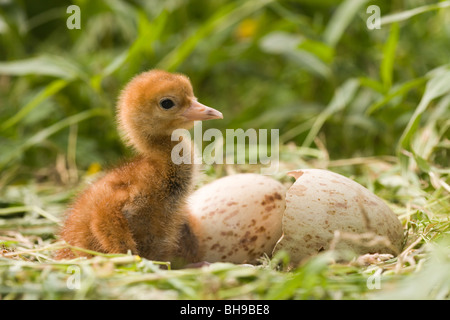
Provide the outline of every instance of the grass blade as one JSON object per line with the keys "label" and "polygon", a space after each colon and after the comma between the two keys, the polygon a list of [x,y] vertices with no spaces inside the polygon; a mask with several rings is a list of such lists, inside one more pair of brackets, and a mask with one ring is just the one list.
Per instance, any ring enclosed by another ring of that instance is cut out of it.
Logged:
{"label": "grass blade", "polygon": [[438,3],[427,5],[426,5],[409,10],[389,15],[383,16],[380,21],[381,25],[384,25],[396,22],[398,22],[406,20],[416,15],[424,13],[429,11],[436,10],[448,7],[450,7],[450,1],[443,1]]}
{"label": "grass blade", "polygon": [[175,70],[194,50],[197,44],[213,32],[216,32],[224,29],[238,22],[247,16],[269,4],[272,0],[264,0],[260,1],[253,1],[245,2],[238,6],[234,3],[228,4],[218,11],[189,37],[167,55],[158,63],[157,67],[170,71]]}
{"label": "grass blade", "polygon": [[39,144],[52,135],[66,127],[85,120],[95,116],[105,115],[106,111],[102,108],[98,108],[85,111],[64,119],[56,123],[51,126],[40,131],[34,135],[22,144],[8,154],[3,157],[0,162],[0,169],[2,169],[9,163],[18,157],[24,152],[31,147]]}
{"label": "grass blade", "polygon": [[396,23],[392,25],[388,39],[385,44],[383,48],[383,58],[380,69],[380,76],[386,90],[390,89],[392,85],[393,71],[394,62],[395,58],[395,53],[397,45],[399,38],[399,25]]}
{"label": "grass blade", "polygon": [[68,80],[77,76],[81,78],[85,78],[83,71],[74,62],[60,56],[42,55],[34,58],[4,62],[0,62],[0,74],[5,74],[15,76],[33,75],[50,76]]}
{"label": "grass blade", "polygon": [[427,79],[424,77],[420,77],[422,78],[417,78],[406,82],[396,88],[395,87],[390,90],[390,92],[385,95],[378,101],[374,103],[367,109],[366,114],[371,115],[390,101],[394,98],[398,96],[406,94],[410,90],[416,87],[419,87],[425,83]]}
{"label": "grass blade", "polygon": [[330,116],[339,111],[343,109],[353,98],[360,84],[359,83],[358,79],[349,79],[340,87],[336,91],[334,96],[331,101],[326,108],[326,109],[321,112],[316,119],[311,129],[301,147],[309,147],[312,143],[316,137],[323,125]]}
{"label": "grass blade", "polygon": [[449,92],[450,90],[450,69],[441,67],[430,72],[431,78],[427,83],[423,96],[402,134],[397,147],[397,152],[403,163],[405,166],[406,161],[405,157],[402,153],[403,150],[411,150],[411,139],[415,132],[417,131],[422,114],[423,114],[432,100],[441,96]]}
{"label": "grass blade", "polygon": [[346,0],[339,5],[328,24],[325,30],[323,35],[325,43],[333,47],[338,43],[343,34],[345,30],[351,22],[359,10],[361,6],[368,2],[368,0]]}
{"label": "grass blade", "polygon": [[38,95],[29,102],[18,112],[12,117],[7,120],[0,126],[0,130],[5,130],[15,125],[20,121],[35,108],[48,98],[54,95],[68,85],[69,81],[61,79],[60,80],[56,80],[47,85]]}

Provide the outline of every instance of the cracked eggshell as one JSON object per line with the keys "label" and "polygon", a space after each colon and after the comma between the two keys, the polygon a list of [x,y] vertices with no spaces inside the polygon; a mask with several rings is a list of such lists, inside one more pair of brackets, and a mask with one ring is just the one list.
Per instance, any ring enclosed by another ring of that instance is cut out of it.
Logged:
{"label": "cracked eggshell", "polygon": [[274,246],[281,236],[282,232],[281,223],[282,217],[285,207],[285,200],[286,188],[279,182],[266,176],[255,174],[237,174],[224,177],[204,186],[193,193],[189,199],[190,217],[191,226],[199,241],[199,250],[202,255],[202,260],[210,262],[254,263],[265,253],[270,256]]}
{"label": "cracked eggshell", "polygon": [[[285,249],[290,255],[292,265],[323,250],[328,250],[337,230],[343,235],[336,244],[336,249],[350,249],[358,254],[375,253],[386,253],[397,254],[401,249],[403,233],[402,225],[397,217],[383,201],[373,193],[356,182],[338,174],[326,170],[314,169],[306,169],[290,172],[297,179],[286,194],[286,209],[282,220],[283,236],[276,245],[274,252]],[[372,233],[372,238],[366,239],[368,233]],[[377,237],[375,240],[374,233]]]}

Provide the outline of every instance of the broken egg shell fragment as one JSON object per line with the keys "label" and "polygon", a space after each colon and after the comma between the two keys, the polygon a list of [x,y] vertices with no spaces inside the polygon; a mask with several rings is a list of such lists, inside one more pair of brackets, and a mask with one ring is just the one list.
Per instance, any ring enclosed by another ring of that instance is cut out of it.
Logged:
{"label": "broken egg shell fragment", "polygon": [[[274,248],[274,253],[281,250],[288,252],[291,258],[291,263],[295,264],[324,250],[329,249],[333,239],[336,243],[334,249],[349,249],[357,254],[376,253],[383,253],[398,254],[401,249],[403,234],[403,228],[397,217],[386,204],[386,203],[366,188],[354,181],[336,173],[325,170],[315,169],[306,169],[290,172],[296,179],[295,183],[289,189],[286,194],[286,208],[282,220],[283,235]],[[344,235],[339,239],[335,239],[335,234]]]}
{"label": "broken egg shell fragment", "polygon": [[282,217],[285,207],[285,200],[286,188],[279,182],[269,177],[256,174],[237,174],[224,177],[202,187],[192,194],[189,199],[190,219],[191,226],[199,241],[199,248],[202,255],[201,260],[212,262],[256,263],[259,258],[265,254],[270,255],[276,243],[281,236],[281,225]]}

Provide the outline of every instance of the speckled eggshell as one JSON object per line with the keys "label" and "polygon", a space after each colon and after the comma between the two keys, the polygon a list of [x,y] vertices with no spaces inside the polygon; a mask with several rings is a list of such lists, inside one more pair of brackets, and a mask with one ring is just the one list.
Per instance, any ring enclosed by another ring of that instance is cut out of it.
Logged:
{"label": "speckled eggshell", "polygon": [[[326,170],[314,169],[295,170],[292,174],[297,180],[286,193],[286,209],[282,220],[283,236],[276,245],[274,252],[281,250],[287,251],[290,255],[292,263],[297,263],[308,257],[315,255],[320,251],[329,249],[330,243],[333,239],[336,230],[346,234],[355,234],[357,237],[350,237],[337,242],[336,249],[350,249],[358,254],[373,253],[386,253],[397,254],[401,248],[403,231],[401,224],[397,217],[385,203],[373,193],[356,182],[338,174]],[[375,241],[365,243],[358,235],[370,233],[380,237]],[[383,239],[388,241],[379,241]]]}
{"label": "speckled eggshell", "polygon": [[282,232],[281,223],[282,217],[285,207],[285,198],[286,188],[279,182],[269,177],[256,174],[236,174],[219,179],[197,190],[189,199],[191,227],[199,240],[200,251],[203,255],[202,260],[210,262],[254,263],[265,253],[270,256],[274,246],[281,236]]}

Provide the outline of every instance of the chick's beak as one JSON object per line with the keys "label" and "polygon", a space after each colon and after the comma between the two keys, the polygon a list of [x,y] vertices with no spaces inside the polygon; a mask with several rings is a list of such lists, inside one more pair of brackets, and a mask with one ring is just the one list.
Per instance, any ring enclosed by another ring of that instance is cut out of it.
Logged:
{"label": "chick's beak", "polygon": [[202,104],[195,100],[193,100],[190,106],[182,115],[183,116],[187,119],[192,121],[199,120],[222,119],[223,119],[223,114],[215,109],[214,109]]}

